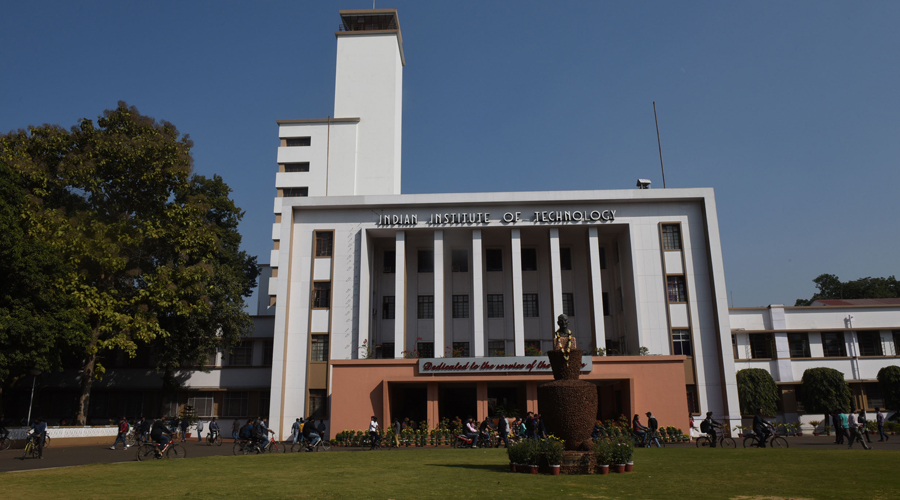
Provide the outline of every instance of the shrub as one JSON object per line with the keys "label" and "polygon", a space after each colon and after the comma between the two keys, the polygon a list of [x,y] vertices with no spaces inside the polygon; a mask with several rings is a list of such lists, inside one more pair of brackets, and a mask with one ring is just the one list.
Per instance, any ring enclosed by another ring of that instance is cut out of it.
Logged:
{"label": "shrub", "polygon": [[594,443],[593,450],[598,465],[612,465],[612,445],[609,439],[601,438]]}
{"label": "shrub", "polygon": [[900,408],[900,366],[892,365],[880,369],[877,375],[877,377],[884,398],[886,408]]}
{"label": "shrub", "polygon": [[631,439],[621,438],[611,443],[612,450],[611,453],[611,460],[616,464],[624,464],[633,460],[633,442]]}
{"label": "shrub", "polygon": [[769,372],[763,369],[755,368],[741,369],[736,373],[740,410],[742,415],[755,415],[759,408],[763,409],[765,415],[776,415],[780,397],[778,387]]}
{"label": "shrub", "polygon": [[801,396],[803,404],[807,413],[829,413],[837,409],[843,412],[850,411],[851,393],[848,385],[844,380],[843,373],[834,369],[821,367],[808,369],[803,373],[801,388]]}
{"label": "shrub", "polygon": [[541,450],[549,466],[550,465],[560,465],[563,459],[564,441],[561,439],[551,435],[541,443]]}

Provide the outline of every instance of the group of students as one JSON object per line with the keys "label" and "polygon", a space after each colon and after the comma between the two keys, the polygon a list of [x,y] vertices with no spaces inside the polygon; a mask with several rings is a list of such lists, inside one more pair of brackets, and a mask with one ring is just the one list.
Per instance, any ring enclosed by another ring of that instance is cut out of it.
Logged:
{"label": "group of students", "polygon": [[[865,410],[860,410],[856,413],[852,412],[844,413],[839,410],[836,410],[829,415],[835,430],[836,438],[835,444],[844,445],[844,439],[848,439],[848,449],[852,448],[854,443],[859,442],[866,449],[872,449],[866,444],[872,442],[869,436],[869,431],[867,427],[868,419]],[[889,438],[884,431],[885,418],[880,408],[876,408],[876,423],[879,436],[879,441],[887,441]]]}
{"label": "group of students", "polygon": [[[118,432],[115,440],[110,449],[115,450],[117,444],[121,441],[126,451],[129,447],[126,437],[131,429],[136,433],[141,443],[149,442],[152,429],[154,423],[160,421],[166,429],[167,433],[173,436],[177,439],[180,433],[182,443],[186,440],[190,423],[188,419],[173,417],[169,420],[169,424],[165,426],[165,419],[161,418],[152,420],[148,420],[143,416],[136,422],[130,424],[126,417],[122,417],[118,424]],[[216,417],[213,417],[209,423],[209,435],[218,435],[220,430]],[[198,442],[202,440],[202,433],[204,429],[204,424],[202,420],[198,420],[197,425],[197,434]]]}
{"label": "group of students", "polygon": [[317,421],[312,416],[307,419],[297,418],[291,428],[291,436],[292,444],[305,441],[308,449],[312,449],[322,438],[325,434],[326,429],[324,421]]}

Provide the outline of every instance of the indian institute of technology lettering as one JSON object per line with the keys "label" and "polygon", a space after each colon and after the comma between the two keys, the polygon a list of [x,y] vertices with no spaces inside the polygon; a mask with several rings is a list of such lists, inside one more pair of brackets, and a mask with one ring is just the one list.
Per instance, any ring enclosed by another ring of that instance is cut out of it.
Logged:
{"label": "indian institute of technology lettering", "polygon": [[[501,221],[507,224],[514,224],[522,222],[541,223],[555,223],[572,222],[577,223],[610,222],[615,220],[616,210],[568,210],[562,211],[557,210],[553,211],[534,211],[531,219],[522,218],[522,212],[505,212],[502,217],[492,221]],[[455,213],[430,213],[427,225],[480,224],[488,224],[492,222],[490,213],[482,212]],[[414,226],[419,224],[418,214],[410,214],[379,214],[377,224],[381,226]]]}

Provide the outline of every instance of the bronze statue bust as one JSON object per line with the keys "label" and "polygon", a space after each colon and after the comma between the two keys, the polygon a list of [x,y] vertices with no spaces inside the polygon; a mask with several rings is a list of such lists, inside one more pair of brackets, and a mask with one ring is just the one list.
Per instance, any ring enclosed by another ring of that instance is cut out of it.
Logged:
{"label": "bronze statue bust", "polygon": [[564,352],[564,357],[567,362],[568,360],[571,349],[576,347],[576,340],[568,326],[568,317],[564,314],[559,314],[557,322],[559,328],[554,335],[554,348],[558,349]]}

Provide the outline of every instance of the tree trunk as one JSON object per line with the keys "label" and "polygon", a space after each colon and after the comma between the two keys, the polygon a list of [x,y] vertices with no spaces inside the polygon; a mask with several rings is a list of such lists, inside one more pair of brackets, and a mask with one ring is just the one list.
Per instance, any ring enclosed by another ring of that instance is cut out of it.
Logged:
{"label": "tree trunk", "polygon": [[94,378],[94,370],[98,355],[96,346],[97,346],[99,334],[99,326],[94,329],[92,341],[88,349],[89,354],[82,369],[81,380],[81,393],[78,400],[77,409],[75,420],[75,425],[83,426],[86,425],[86,417],[89,407],[90,394]]}

